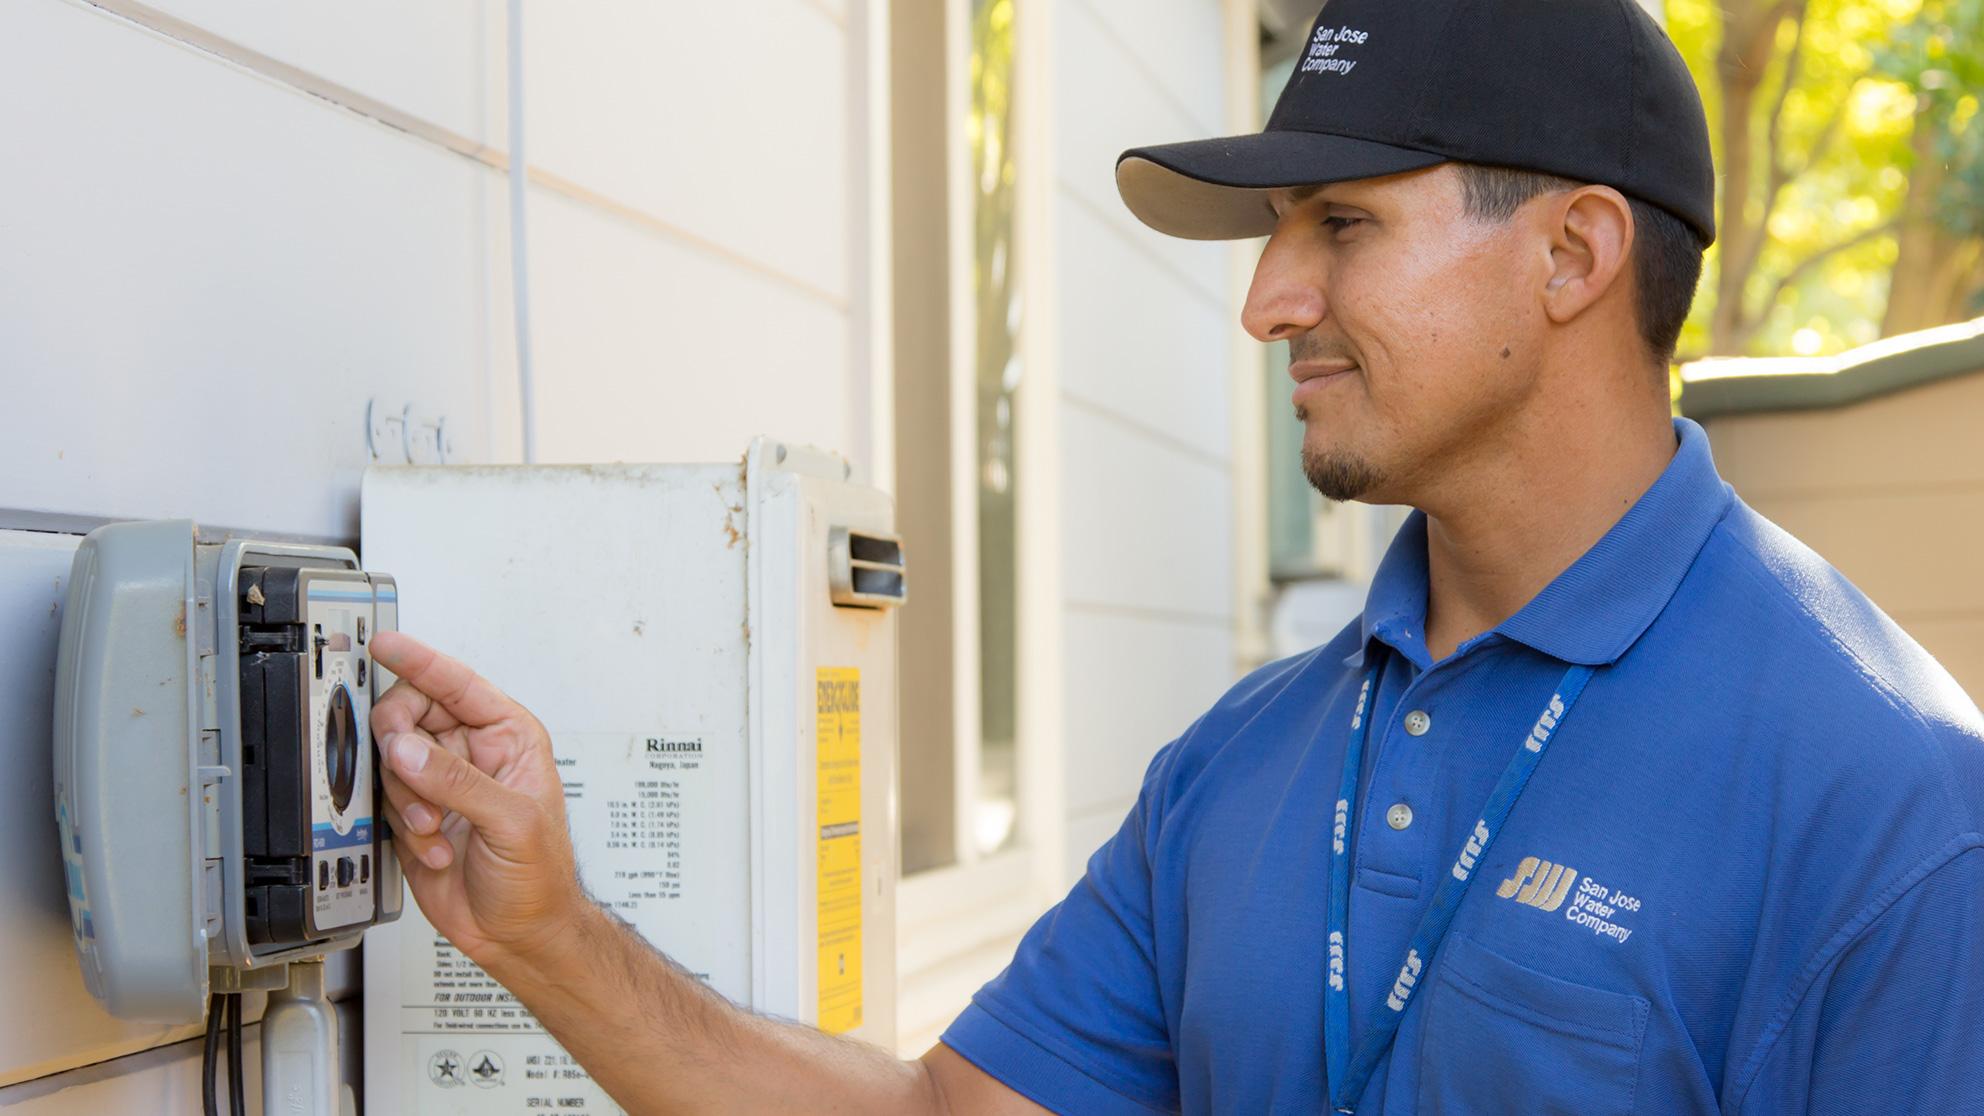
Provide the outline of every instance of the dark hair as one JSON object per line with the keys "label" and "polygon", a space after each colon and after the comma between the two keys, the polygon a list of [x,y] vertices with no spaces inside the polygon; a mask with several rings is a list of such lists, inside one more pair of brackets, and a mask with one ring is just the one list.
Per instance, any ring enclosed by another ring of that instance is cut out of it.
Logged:
{"label": "dark hair", "polygon": [[[1627,195],[1635,228],[1633,249],[1637,318],[1642,341],[1650,357],[1664,370],[1671,358],[1683,323],[1687,316],[1702,272],[1703,250],[1694,232],[1679,218],[1661,208]],[[1526,202],[1543,194],[1576,189],[1586,183],[1540,172],[1459,162],[1467,216],[1481,220],[1506,221]]]}

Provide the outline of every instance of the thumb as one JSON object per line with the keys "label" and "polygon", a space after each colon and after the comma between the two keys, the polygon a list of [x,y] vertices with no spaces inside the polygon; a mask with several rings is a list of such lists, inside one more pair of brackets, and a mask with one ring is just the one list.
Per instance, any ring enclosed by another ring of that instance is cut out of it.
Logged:
{"label": "thumb", "polygon": [[384,741],[384,751],[392,770],[420,799],[465,818],[489,840],[500,842],[505,838],[521,839],[528,812],[519,809],[519,794],[495,781],[462,756],[435,743],[422,732],[395,733]]}

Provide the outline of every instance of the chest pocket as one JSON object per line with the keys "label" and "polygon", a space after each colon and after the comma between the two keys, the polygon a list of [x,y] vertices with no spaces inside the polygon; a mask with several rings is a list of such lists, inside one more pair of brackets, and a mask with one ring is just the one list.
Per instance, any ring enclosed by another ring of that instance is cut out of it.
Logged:
{"label": "chest pocket", "polygon": [[1633,1112],[1649,1004],[1644,998],[1580,985],[1527,968],[1465,938],[1451,935],[1438,958],[1439,980],[1427,999],[1417,1111],[1422,1116],[1477,1116],[1489,1113],[1523,1113],[1532,1116],[1625,1116]]}

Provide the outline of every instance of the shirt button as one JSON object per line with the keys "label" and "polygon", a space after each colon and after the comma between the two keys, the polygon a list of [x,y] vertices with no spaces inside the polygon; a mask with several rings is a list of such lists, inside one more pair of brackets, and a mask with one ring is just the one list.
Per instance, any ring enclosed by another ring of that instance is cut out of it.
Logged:
{"label": "shirt button", "polygon": [[1409,806],[1401,802],[1391,806],[1387,812],[1386,819],[1388,825],[1394,830],[1403,831],[1409,827],[1413,819],[1413,813]]}
{"label": "shirt button", "polygon": [[1430,715],[1421,710],[1415,710],[1408,713],[1404,719],[1404,727],[1407,733],[1415,737],[1423,735],[1430,729],[1431,723]]}

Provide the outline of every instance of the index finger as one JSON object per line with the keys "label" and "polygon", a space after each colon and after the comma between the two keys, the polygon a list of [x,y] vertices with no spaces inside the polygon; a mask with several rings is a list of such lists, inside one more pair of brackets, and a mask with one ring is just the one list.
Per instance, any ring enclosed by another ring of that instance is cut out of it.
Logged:
{"label": "index finger", "polygon": [[523,707],[463,663],[437,651],[414,638],[398,631],[384,631],[374,634],[369,648],[374,660],[412,688],[425,695],[463,725],[474,728],[497,724],[524,715]]}

